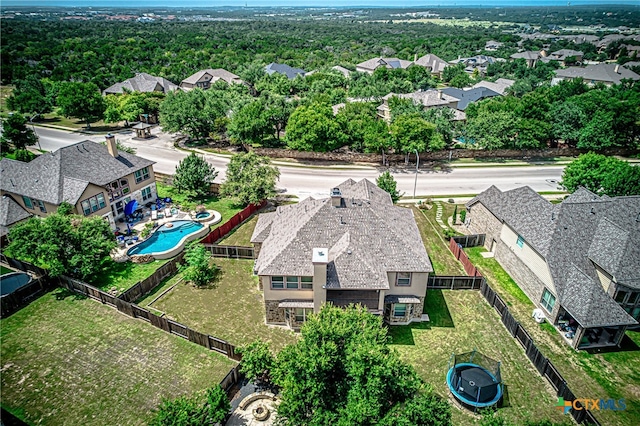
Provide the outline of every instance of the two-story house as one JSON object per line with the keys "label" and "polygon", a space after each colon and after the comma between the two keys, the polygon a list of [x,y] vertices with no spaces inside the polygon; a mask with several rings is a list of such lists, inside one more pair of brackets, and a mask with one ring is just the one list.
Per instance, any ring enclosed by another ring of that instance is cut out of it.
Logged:
{"label": "two-story house", "polygon": [[239,76],[224,69],[206,69],[197,72],[183,80],[180,84],[180,88],[186,91],[196,88],[206,90],[218,81],[223,81],[228,84],[242,84],[243,80]]}
{"label": "two-story house", "polygon": [[263,291],[267,324],[283,325],[297,330],[310,312],[318,312],[325,303],[343,306],[360,303],[374,313],[382,315],[387,324],[407,324],[414,321],[422,321],[428,276],[433,269],[423,244],[411,210],[394,206],[390,195],[366,179],[358,182],[349,179],[331,190],[331,198],[319,199],[308,198],[298,204],[281,206],[273,212],[261,214],[251,239],[257,253],[254,270],[259,277],[259,287]]}
{"label": "two-story house", "polygon": [[627,328],[637,326],[640,318],[640,215],[640,196],[620,197],[597,196],[582,187],[559,204],[552,204],[527,186],[504,192],[493,186],[467,203],[467,225],[472,232],[486,234],[485,245],[534,304],[544,312],[549,322],[557,327],[569,345],[577,349],[613,346],[619,345]]}
{"label": "two-story house", "polygon": [[1,175],[0,182],[0,190],[3,197],[11,198],[13,202],[8,204],[12,209],[12,216],[18,219],[15,203],[29,215],[46,216],[55,211],[62,202],[69,202],[74,208],[74,213],[87,216],[93,215],[102,216],[115,228],[116,220],[124,216],[124,206],[134,198],[142,205],[157,198],[155,178],[151,161],[138,156],[117,150],[115,136],[107,135],[106,146],[89,141],[79,142],[39,156],[28,163],[3,158],[0,162]]}

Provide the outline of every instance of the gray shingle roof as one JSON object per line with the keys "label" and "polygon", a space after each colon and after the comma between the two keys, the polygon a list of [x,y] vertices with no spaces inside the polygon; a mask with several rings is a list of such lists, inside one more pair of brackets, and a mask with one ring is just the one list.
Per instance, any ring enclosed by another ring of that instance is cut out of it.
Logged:
{"label": "gray shingle roof", "polygon": [[115,84],[104,90],[102,94],[118,94],[123,93],[125,89],[131,92],[150,92],[157,91],[165,93],[177,90],[178,86],[162,77],[157,77],[144,73],[137,73],[134,77]]}
{"label": "gray shingle roof", "polygon": [[515,83],[515,80],[513,80],[502,78],[498,78],[495,82],[483,81],[479,82],[472,86],[472,88],[476,88],[483,87],[491,90],[504,96],[505,91]]}
{"label": "gray shingle roof", "polygon": [[465,110],[468,105],[472,102],[491,97],[500,96],[500,94],[486,87],[479,87],[466,90],[450,87],[441,89],[443,93],[458,99],[457,109],[463,111]]}
{"label": "gray shingle roof", "polygon": [[546,259],[560,303],[585,327],[621,324],[636,324],[634,320],[615,303],[605,292],[595,270],[594,262],[614,276],[617,282],[634,289],[640,289],[640,204],[640,196],[626,197],[599,197],[582,187],[558,205],[552,205],[527,186],[503,193],[493,185],[469,202],[468,206],[480,202],[498,218],[512,228]]}
{"label": "gray shingle roof", "polygon": [[640,80],[640,76],[632,71],[622,66],[615,64],[598,64],[594,65],[589,65],[585,67],[571,67],[555,71],[557,77],[564,78],[582,78],[588,82],[591,81],[598,81],[619,84],[622,79]]}
{"label": "gray shingle roof", "polygon": [[404,60],[396,58],[385,58],[379,57],[377,58],[373,58],[356,65],[359,69],[360,68],[373,71],[380,67],[383,67],[389,69],[394,69],[401,68],[406,69],[414,63],[412,61]]}
{"label": "gray shingle roof", "polygon": [[431,54],[427,54],[417,59],[414,63],[417,65],[425,67],[430,69],[432,73],[438,73],[443,71],[449,64],[445,61],[435,55]]}
{"label": "gray shingle roof", "polygon": [[32,215],[25,210],[9,195],[3,195],[0,200],[0,235],[5,235],[8,231],[8,227],[31,216]]}
{"label": "gray shingle roof", "polygon": [[43,154],[28,163],[24,163],[4,158],[0,162],[1,175],[0,180],[0,188],[5,191],[33,198],[57,205],[64,201],[75,204],[89,183],[102,186],[143,168],[152,166],[154,162],[135,155],[119,151],[119,157],[114,157],[109,154],[106,146],[89,141],[84,141],[61,148],[56,151]]}
{"label": "gray shingle roof", "polygon": [[511,55],[510,58],[515,59],[536,60],[540,58],[541,56],[539,52],[537,51],[526,51],[522,52],[519,52]]}
{"label": "gray shingle roof", "polygon": [[303,76],[307,73],[303,69],[291,67],[291,66],[284,64],[271,63],[265,67],[265,71],[270,75],[274,73],[282,74],[286,76],[290,79],[293,79],[299,76],[305,77]]}
{"label": "gray shingle roof", "polygon": [[205,74],[209,74],[211,77],[210,81],[214,82],[218,80],[223,80],[229,84],[234,83],[239,83],[241,80],[239,76],[224,69],[206,69],[197,72],[183,80],[181,83],[196,84]]}
{"label": "gray shingle roof", "polygon": [[296,205],[280,206],[275,212],[260,216],[252,237],[251,242],[263,242],[255,267],[259,275],[290,275],[313,276],[312,249],[318,247],[328,247],[327,288],[369,289],[389,289],[387,271],[426,272],[434,271],[423,244],[411,210],[394,206],[388,194],[366,179],[358,182],[349,179],[338,186],[342,191],[343,207],[333,207],[329,198],[317,200],[309,198]]}

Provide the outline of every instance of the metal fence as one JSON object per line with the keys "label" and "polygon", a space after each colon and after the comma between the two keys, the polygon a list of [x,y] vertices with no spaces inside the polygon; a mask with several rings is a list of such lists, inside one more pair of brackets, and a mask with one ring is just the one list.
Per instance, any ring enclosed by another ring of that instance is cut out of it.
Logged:
{"label": "metal fence", "polygon": [[427,288],[430,289],[465,290],[476,290],[481,288],[483,277],[479,275],[477,276],[429,276],[427,283]]}
{"label": "metal fence", "polygon": [[206,244],[205,242],[204,246],[209,249],[213,257],[221,258],[244,259],[254,259],[254,247],[236,246],[231,246],[211,244]]}
{"label": "metal fence", "polygon": [[471,235],[455,236],[450,238],[452,239],[463,248],[470,247],[480,246],[484,245],[486,234],[473,234]]}
{"label": "metal fence", "polygon": [[169,319],[162,316],[158,316],[147,310],[134,304],[108,294],[81,281],[63,276],[59,278],[59,286],[74,292],[79,293],[113,307],[119,311],[133,318],[138,318],[148,322],[152,325],[166,332],[183,338],[206,348],[223,354],[230,358],[238,361],[242,358],[235,351],[235,346],[224,340],[208,335],[201,333],[175,321]]}

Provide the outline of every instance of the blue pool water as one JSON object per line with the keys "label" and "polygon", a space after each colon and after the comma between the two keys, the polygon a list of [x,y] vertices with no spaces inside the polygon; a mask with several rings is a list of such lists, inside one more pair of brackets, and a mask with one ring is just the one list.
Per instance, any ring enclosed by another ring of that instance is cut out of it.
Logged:
{"label": "blue pool water", "polygon": [[198,219],[202,219],[211,216],[211,213],[204,211],[206,212],[203,212],[197,213],[195,217]]}
{"label": "blue pool water", "polygon": [[31,277],[25,273],[10,273],[0,277],[0,290],[2,296],[13,293],[13,292],[27,284],[31,281]]}
{"label": "blue pool water", "polygon": [[[185,220],[178,220],[162,225],[153,233],[149,239],[133,247],[127,251],[127,255],[137,255],[150,254],[162,252],[172,249],[178,245],[183,238],[198,231],[205,226],[201,223]],[[166,227],[170,223],[173,227]]]}

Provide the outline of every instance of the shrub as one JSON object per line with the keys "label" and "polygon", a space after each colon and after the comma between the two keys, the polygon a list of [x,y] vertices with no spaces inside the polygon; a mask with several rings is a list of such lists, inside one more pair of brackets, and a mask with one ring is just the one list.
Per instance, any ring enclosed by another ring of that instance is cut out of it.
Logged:
{"label": "shrub", "polygon": [[466,209],[465,209],[460,212],[460,221],[464,224],[466,219],[466,215],[467,213]]}

